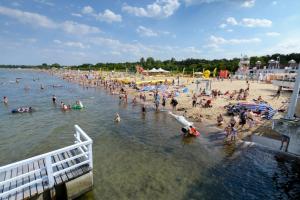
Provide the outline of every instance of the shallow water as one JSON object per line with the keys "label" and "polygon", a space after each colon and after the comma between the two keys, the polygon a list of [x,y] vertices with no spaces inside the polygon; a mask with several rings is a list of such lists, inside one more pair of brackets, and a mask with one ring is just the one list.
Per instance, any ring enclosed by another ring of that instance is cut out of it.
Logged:
{"label": "shallow water", "polygon": [[[69,83],[47,74],[20,70],[0,70],[0,96],[9,96],[9,106],[0,105],[0,165],[2,165],[62,147],[71,144],[73,140],[73,125],[78,124],[94,141],[93,147],[94,159],[94,189],[80,199],[267,199],[296,199],[300,197],[300,170],[298,161],[283,159],[274,152],[261,147],[251,146],[245,146],[238,147],[229,144],[224,145],[221,134],[205,134],[209,131],[201,129],[202,137],[185,139],[180,136],[180,126],[165,112],[150,111],[143,115],[140,106],[120,104],[118,98],[109,95],[102,89],[85,89],[75,84]],[[58,102],[63,101],[71,105],[79,98],[87,108],[68,112],[63,112],[57,107],[52,104],[51,98],[54,93],[58,97]],[[31,114],[10,114],[11,109],[24,105],[35,107],[37,111]],[[118,124],[113,123],[113,118],[117,111],[123,120]],[[14,83],[16,77],[22,78],[19,84]],[[64,86],[60,88],[52,88],[52,84]],[[39,89],[41,84],[45,86],[44,90]],[[28,86],[30,90],[23,90]]]}

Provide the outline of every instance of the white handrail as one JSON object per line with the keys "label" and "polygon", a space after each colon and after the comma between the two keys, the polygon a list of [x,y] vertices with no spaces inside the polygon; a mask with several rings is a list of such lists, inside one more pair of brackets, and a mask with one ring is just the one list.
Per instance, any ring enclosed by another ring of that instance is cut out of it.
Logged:
{"label": "white handrail", "polygon": [[33,157],[20,161],[13,163],[9,164],[5,166],[0,167],[0,173],[5,170],[10,170],[8,169],[15,168],[17,166],[24,165],[32,162],[37,160],[41,160],[48,156],[51,156],[59,154],[63,152],[64,152],[75,149],[84,145],[90,144],[92,142],[88,141],[84,141],[86,142],[79,143],[65,147],[60,149],[43,154]]}
{"label": "white handrail", "polygon": [[[93,167],[92,154],[92,139],[77,125],[75,125],[76,134],[75,135],[75,144],[53,151],[16,162],[0,167],[0,173],[2,173],[10,170],[15,169],[21,166],[22,167],[25,165],[32,164],[40,160],[44,161],[45,165],[38,168],[14,177],[6,179],[7,180],[0,181],[0,186],[8,184],[14,181],[18,181],[26,177],[32,176],[34,174],[39,173],[43,170],[48,173],[35,180],[6,191],[3,191],[0,195],[1,198],[6,197],[10,195],[15,195],[19,191],[27,187],[37,184],[41,182],[45,179],[48,181],[48,187],[50,188],[54,186],[54,177],[58,175],[79,167],[83,165],[89,164],[90,169],[94,168]],[[52,160],[53,157],[65,152],[67,152],[78,149],[80,153],[71,157],[66,158],[56,162]],[[60,169],[54,173],[53,168],[61,164],[77,159],[82,157],[86,158],[77,163],[64,169]]]}

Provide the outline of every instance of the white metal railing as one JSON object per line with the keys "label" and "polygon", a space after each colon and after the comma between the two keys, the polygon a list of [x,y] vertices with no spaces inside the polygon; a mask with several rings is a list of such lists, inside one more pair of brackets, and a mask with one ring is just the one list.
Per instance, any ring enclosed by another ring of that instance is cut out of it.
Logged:
{"label": "white metal railing", "polygon": [[[13,195],[19,192],[26,188],[33,186],[34,187],[38,184],[46,184],[50,188],[54,187],[55,181],[55,177],[65,173],[76,168],[84,165],[88,165],[91,170],[93,168],[92,145],[92,139],[77,125],[75,125],[75,135],[74,133],[75,140],[75,144],[53,151],[40,155],[0,167],[0,175],[6,173],[12,174],[14,170],[16,171],[24,166],[36,166],[27,172],[18,173],[14,176],[10,175],[10,178],[1,178],[5,180],[0,180],[0,198],[10,197],[8,196]],[[77,149],[81,152],[68,158],[61,159],[55,162],[52,158],[60,154],[69,152]],[[62,169],[56,166],[76,160],[76,164],[66,167]],[[35,165],[39,162],[45,163],[41,166],[38,163],[38,167]],[[35,176],[34,180],[30,179],[30,176]],[[17,187],[10,187],[13,183]],[[30,180],[24,182],[24,178],[28,179]],[[85,158],[80,160],[79,158]],[[52,170],[55,168],[57,170]],[[7,189],[8,187],[11,189]]]}

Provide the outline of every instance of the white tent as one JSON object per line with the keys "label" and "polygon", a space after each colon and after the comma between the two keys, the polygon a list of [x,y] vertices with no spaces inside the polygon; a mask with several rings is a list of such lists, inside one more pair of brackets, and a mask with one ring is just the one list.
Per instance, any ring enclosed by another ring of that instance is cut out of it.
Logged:
{"label": "white tent", "polygon": [[161,68],[160,68],[156,71],[163,73],[168,73],[170,72]]}
{"label": "white tent", "polygon": [[155,73],[159,72],[156,68],[153,68],[147,72],[151,73]]}

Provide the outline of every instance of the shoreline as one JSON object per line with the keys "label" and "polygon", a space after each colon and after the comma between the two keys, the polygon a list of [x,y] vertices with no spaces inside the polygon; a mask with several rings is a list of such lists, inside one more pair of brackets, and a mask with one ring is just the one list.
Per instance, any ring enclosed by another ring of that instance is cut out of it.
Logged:
{"label": "shoreline", "polygon": [[[58,77],[64,80],[78,84],[84,87],[91,87],[102,88],[109,92],[114,96],[119,94],[118,90],[123,86],[127,93],[127,103],[130,104],[133,99],[136,98],[138,103],[142,105],[146,105],[147,107],[155,110],[154,101],[152,92],[142,92],[142,94],[146,95],[146,102],[139,99],[140,92],[133,88],[128,86],[128,82],[142,80],[144,78],[137,74],[130,74],[122,72],[113,72],[115,73],[101,71],[99,72],[95,72],[68,70],[64,71],[42,70],[37,71],[42,71]],[[196,90],[194,82],[195,79],[187,77],[180,77],[179,85],[173,85],[169,84],[167,87],[167,91],[176,91],[180,94],[176,98],[179,103],[175,112],[177,114],[185,116],[189,120],[193,122],[196,126],[200,125],[201,127],[209,129],[210,127],[214,127],[224,133],[225,126],[217,126],[216,119],[216,115],[223,114],[225,125],[229,120],[229,116],[225,115],[226,110],[223,107],[229,103],[235,103],[239,101],[234,100],[230,101],[223,96],[217,99],[212,99],[214,106],[211,108],[203,108],[199,106],[192,107],[191,103],[191,99],[194,92]],[[263,121],[262,123],[258,122],[255,127],[242,130],[238,130],[239,132],[237,139],[239,141],[252,135],[252,134],[269,137],[278,138],[278,134],[274,131],[270,134],[270,125],[269,121]],[[250,94],[249,99],[260,94],[264,95],[263,99],[271,100],[270,95],[276,92],[275,88],[272,85],[264,83],[250,82],[250,88],[253,87],[259,91],[256,95]],[[231,82],[230,80],[224,80],[224,81],[212,79],[212,89],[216,88],[229,89],[236,89],[245,86],[246,81],[235,80]],[[288,96],[287,91],[284,95],[275,101],[271,101],[269,104],[276,108],[283,102],[287,101],[289,94]],[[165,80],[169,82],[173,80],[177,81],[175,76],[163,76],[153,77],[145,77],[152,80]],[[171,105],[169,105],[169,97],[163,110],[172,111]],[[104,81],[116,83],[117,87],[116,88],[105,85]],[[188,89],[187,93],[182,92],[183,87]],[[199,97],[204,99],[211,98],[209,97]],[[127,84],[123,83],[127,80]],[[162,92],[158,93],[162,96]],[[92,78],[87,77],[91,75]]]}

